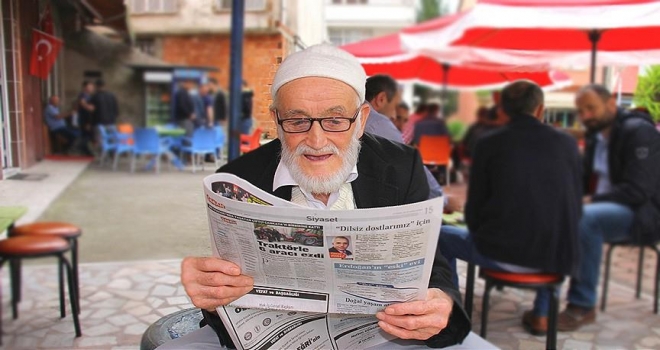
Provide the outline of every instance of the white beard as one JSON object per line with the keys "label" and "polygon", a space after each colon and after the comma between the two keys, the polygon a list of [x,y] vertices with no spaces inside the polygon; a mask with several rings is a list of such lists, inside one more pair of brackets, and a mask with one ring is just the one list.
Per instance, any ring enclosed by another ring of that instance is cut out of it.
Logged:
{"label": "white beard", "polygon": [[[328,194],[338,192],[340,188],[346,181],[352,169],[357,163],[361,145],[358,136],[358,128],[356,127],[346,151],[342,152],[332,143],[318,150],[312,148],[304,144],[300,144],[294,151],[291,151],[286,144],[282,141],[281,160],[288,169],[292,177],[298,184],[301,189],[310,193],[319,194]],[[299,164],[301,157],[305,154],[319,155],[330,153],[342,159],[342,166],[333,173],[319,176],[310,177],[305,174]],[[278,135],[280,140],[284,140],[284,132],[278,127]]]}

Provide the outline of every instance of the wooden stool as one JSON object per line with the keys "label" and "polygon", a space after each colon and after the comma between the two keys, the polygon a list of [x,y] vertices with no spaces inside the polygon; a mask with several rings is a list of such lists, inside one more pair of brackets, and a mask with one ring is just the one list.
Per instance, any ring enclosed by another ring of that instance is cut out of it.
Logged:
{"label": "wooden stool", "polygon": [[[546,339],[546,349],[556,349],[557,325],[557,318],[559,305],[558,300],[559,289],[565,277],[557,274],[539,273],[519,273],[505,272],[486,269],[480,269],[480,276],[486,281],[482,305],[481,337],[486,338],[487,323],[490,292],[494,286],[500,288],[505,286],[519,288],[532,289],[547,288],[551,289],[551,295],[548,318],[548,329]],[[468,287],[473,289],[473,285]]]}
{"label": "wooden stool", "polygon": [[[62,267],[65,267],[67,274],[68,286],[76,337],[81,337],[81,330],[78,317],[79,311],[71,264],[69,262],[64,255],[71,247],[68,241],[59,237],[35,236],[22,236],[18,237],[11,237],[4,240],[0,240],[0,270],[7,260],[14,261],[19,261],[24,258],[35,258],[51,256],[57,257],[59,261],[58,269],[59,279],[59,292],[61,317],[65,317],[64,292],[64,285]],[[18,317],[18,301],[13,279],[16,277],[13,270],[10,274],[12,289],[12,314],[14,320]],[[0,302],[0,317],[2,313],[1,310],[1,299]],[[0,323],[0,335],[1,333],[1,321]]]}
{"label": "wooden stool", "polygon": [[[76,302],[80,312],[80,305],[79,301],[80,295],[78,258],[78,248],[77,239],[82,234],[82,230],[78,226],[63,222],[35,222],[35,223],[20,225],[13,228],[9,232],[9,237],[22,236],[51,236],[64,238],[68,241],[71,247],[71,261],[73,272],[73,279],[77,297]],[[17,294],[17,300],[20,301],[21,297],[20,289],[21,289],[20,265],[18,262],[13,272],[16,278],[15,285],[11,288],[16,288]]]}
{"label": "wooden stool", "polygon": [[601,311],[605,311],[606,307],[611,260],[614,248],[622,246],[635,247],[639,248],[636,289],[636,298],[640,299],[641,292],[644,262],[644,250],[647,247],[654,251],[656,255],[656,266],[654,284],[654,313],[658,315],[658,305],[660,277],[660,251],[656,244],[640,244],[629,241],[623,241],[621,242],[608,242],[609,247],[607,251],[606,256],[601,299]]}

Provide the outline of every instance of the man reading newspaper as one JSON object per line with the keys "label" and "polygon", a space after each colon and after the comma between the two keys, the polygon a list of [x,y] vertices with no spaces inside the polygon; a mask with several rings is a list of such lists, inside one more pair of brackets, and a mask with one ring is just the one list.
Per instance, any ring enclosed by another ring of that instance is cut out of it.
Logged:
{"label": "man reading newspaper", "polygon": [[[366,75],[360,64],[353,56],[331,45],[316,45],[287,57],[277,70],[271,89],[273,103],[269,112],[277,125],[278,138],[222,167],[217,171],[235,174],[263,190],[285,200],[319,209],[347,209],[395,206],[423,201],[428,198],[428,187],[419,154],[416,149],[362,132],[371,107],[364,102]],[[399,338],[423,340],[429,347],[443,347],[462,342],[470,330],[470,321],[461,306],[459,293],[450,281],[450,272],[446,260],[440,256],[434,261],[426,300],[392,304],[376,315],[381,330]],[[242,274],[238,265],[213,257],[187,257],[182,263],[182,282],[194,305],[202,309],[207,326],[176,341],[177,347],[194,348],[233,347],[230,337],[216,313],[216,308],[228,304],[249,292],[253,287],[253,278]]]}

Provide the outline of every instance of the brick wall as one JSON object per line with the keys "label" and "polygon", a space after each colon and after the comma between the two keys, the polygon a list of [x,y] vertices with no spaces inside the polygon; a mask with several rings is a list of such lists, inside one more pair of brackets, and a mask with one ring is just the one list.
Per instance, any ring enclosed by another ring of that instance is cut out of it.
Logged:
{"label": "brick wall", "polygon": [[[270,93],[270,87],[276,69],[285,49],[284,38],[279,34],[245,34],[243,60],[243,77],[254,91],[254,98],[253,115],[255,119],[255,127],[260,126],[271,138],[276,136],[274,123],[269,115],[268,108],[271,102]],[[162,37],[162,59],[169,62],[200,66],[210,66],[215,67],[219,70],[210,74],[216,78],[223,89],[227,90],[230,77],[229,65],[230,57],[230,35],[209,34],[207,35],[183,35]]]}

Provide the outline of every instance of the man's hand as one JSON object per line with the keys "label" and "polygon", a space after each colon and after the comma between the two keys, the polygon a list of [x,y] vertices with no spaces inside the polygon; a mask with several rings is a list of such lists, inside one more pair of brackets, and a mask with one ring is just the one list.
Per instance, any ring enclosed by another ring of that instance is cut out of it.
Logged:
{"label": "man's hand", "polygon": [[592,197],[590,196],[584,196],[583,199],[583,204],[588,204],[592,203]]}
{"label": "man's hand", "polygon": [[379,320],[379,325],[384,331],[401,339],[410,339],[425,340],[437,334],[447,326],[451,313],[453,305],[453,300],[445,293],[439,289],[435,288],[430,288],[427,293],[427,299],[424,301],[414,301],[390,305],[383,311],[377,313],[376,316]]}
{"label": "man's hand", "polygon": [[444,210],[447,213],[459,212],[463,212],[464,210],[464,204],[460,199],[455,196],[449,196],[448,194],[447,199],[447,204]]}
{"label": "man's hand", "polygon": [[214,257],[187,257],[182,261],[181,268],[181,280],[186,292],[191,299],[193,304],[197,307],[214,312],[217,307],[226,305],[246,294],[253,288],[253,278],[248,276],[242,275],[239,267],[233,263]]}

